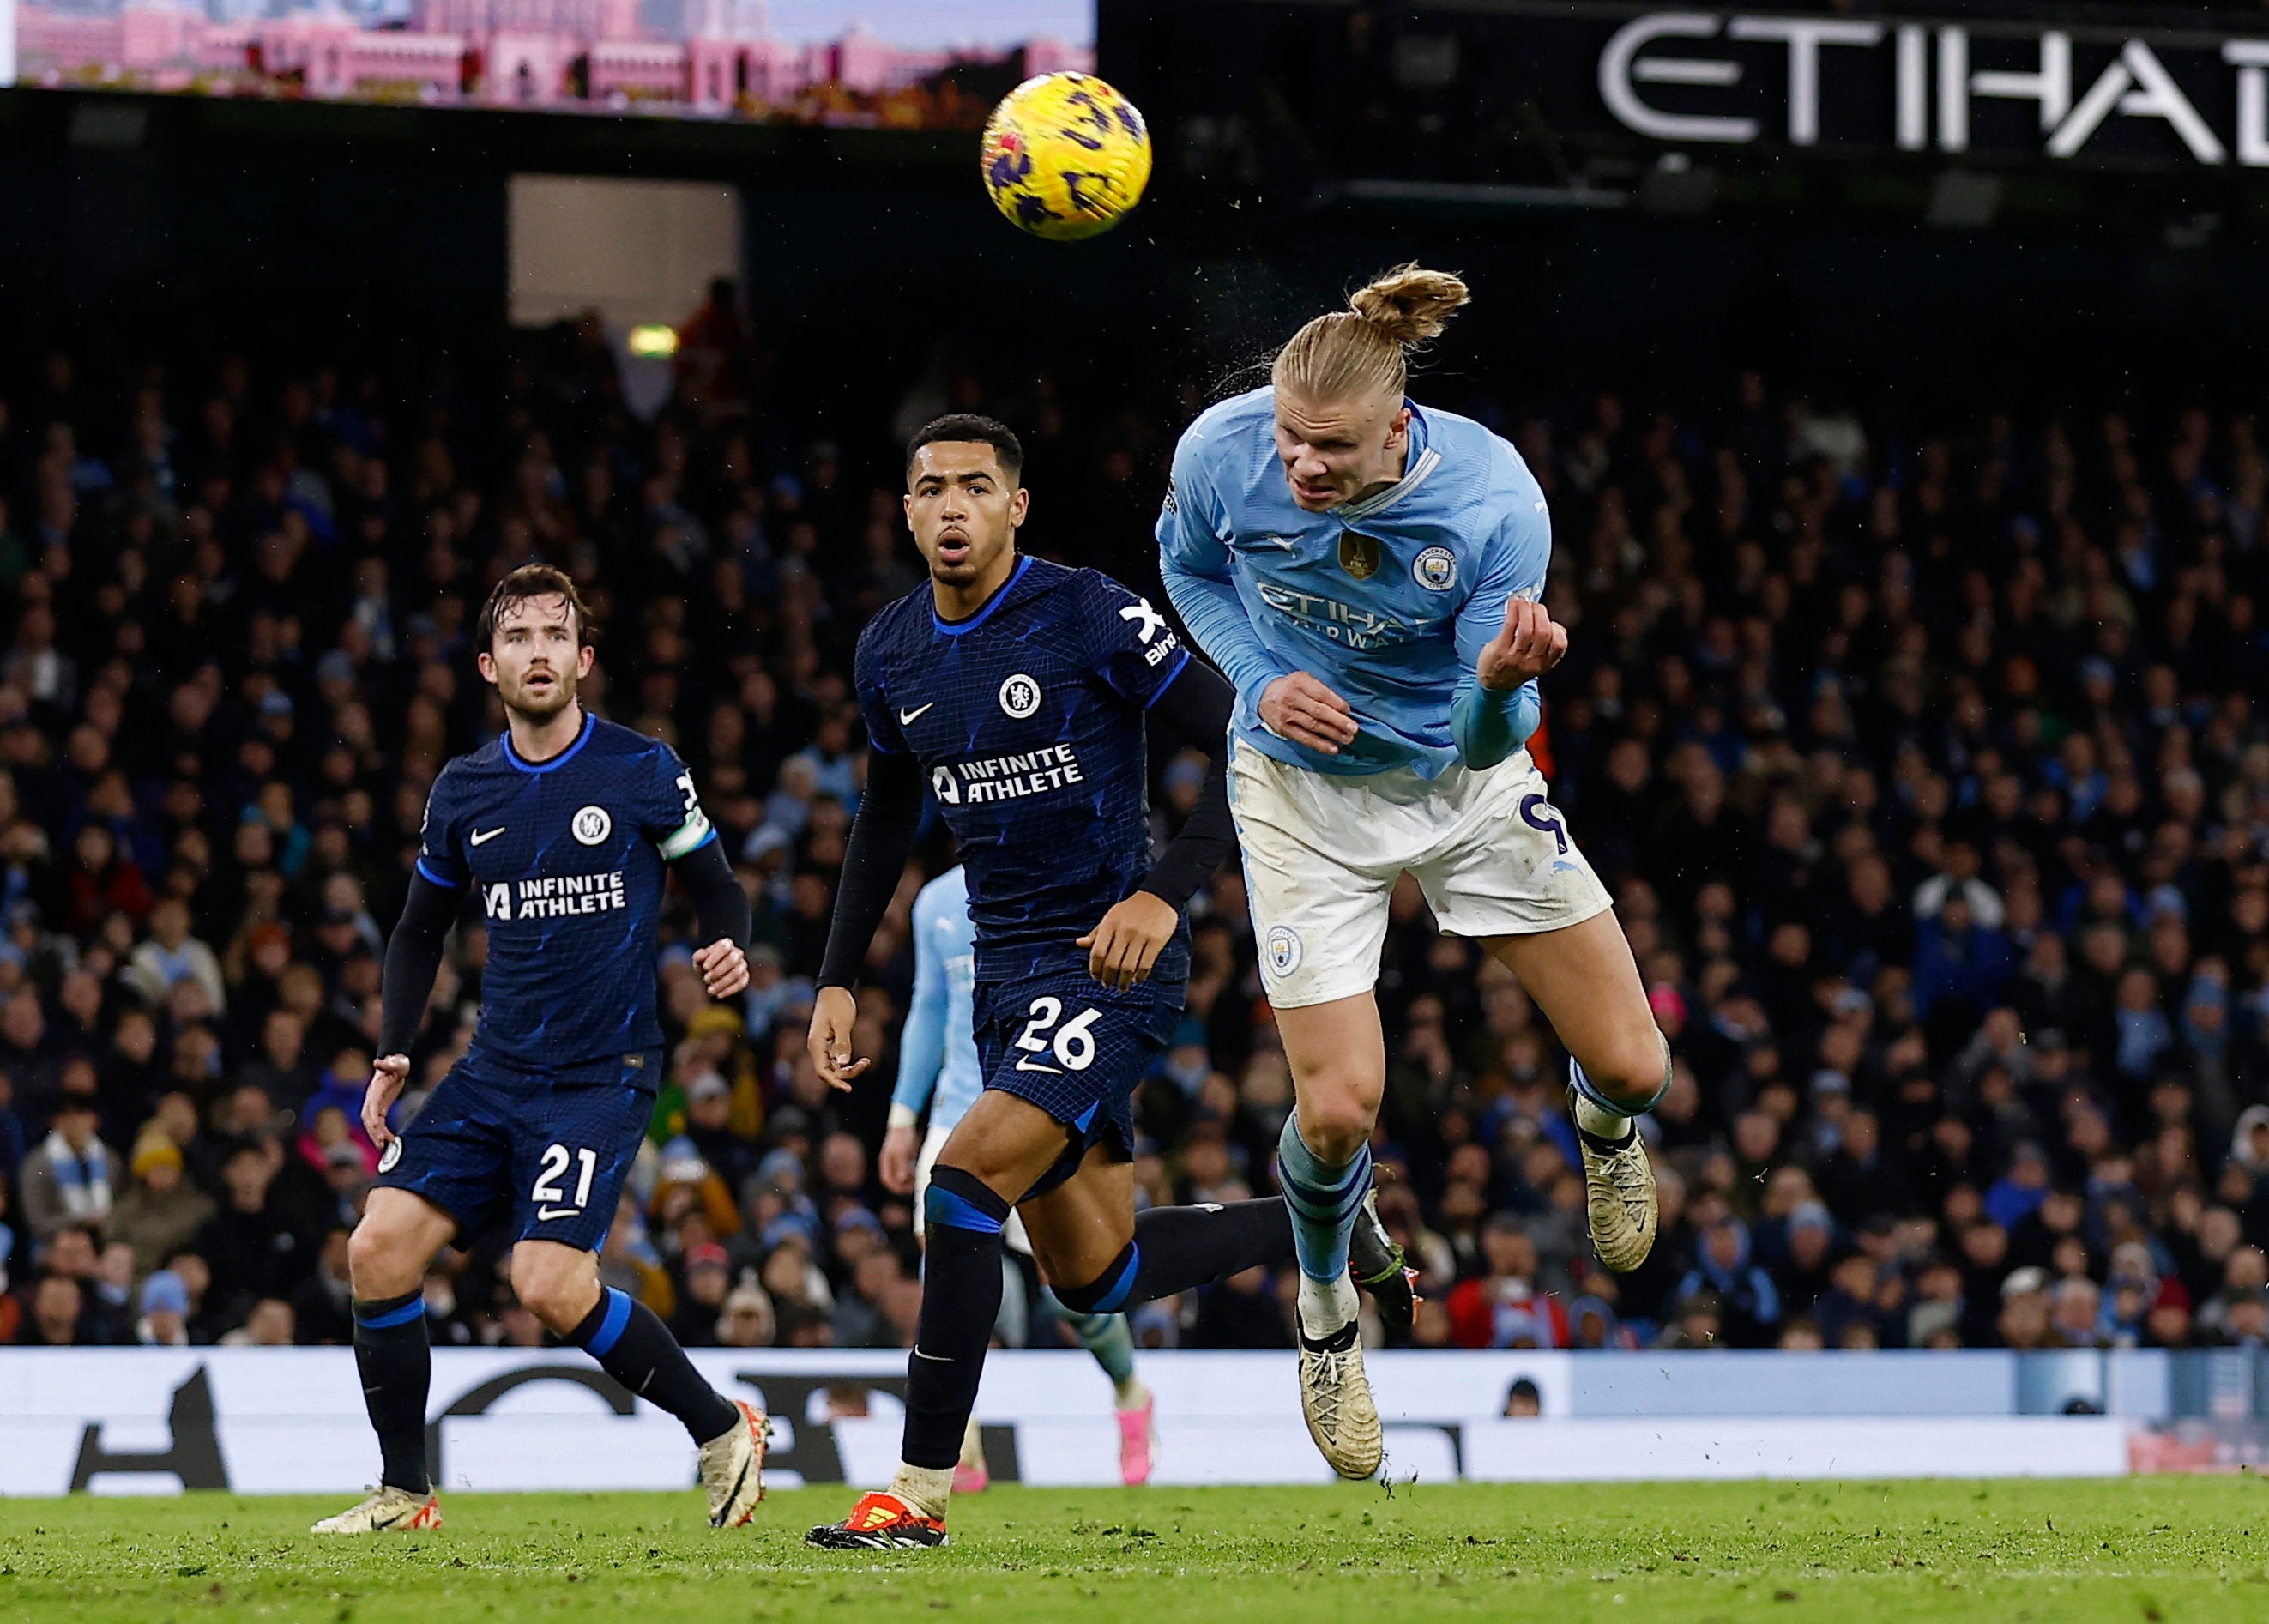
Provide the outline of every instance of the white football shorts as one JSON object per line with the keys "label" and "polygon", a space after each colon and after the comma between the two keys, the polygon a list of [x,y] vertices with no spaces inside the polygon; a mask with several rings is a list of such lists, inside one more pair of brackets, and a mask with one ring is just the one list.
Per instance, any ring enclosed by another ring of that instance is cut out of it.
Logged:
{"label": "white football shorts", "polygon": [[1453,765],[1432,780],[1407,769],[1362,776],[1334,776],[1297,768],[1234,742],[1229,782],[1266,995],[1275,1008],[1302,1008],[1372,991],[1378,977],[1393,886],[1405,871],[1417,880],[1443,933],[1472,938],[1534,934],[1574,926],[1610,908],[1611,899],[1548,799],[1548,786],[1525,749],[1485,771]]}
{"label": "white football shorts", "polygon": [[[913,1229],[918,1238],[926,1231],[925,1209],[927,1193],[937,1158],[950,1136],[951,1128],[934,1126],[927,1130],[918,1154],[913,1202]],[[1031,1248],[1019,1214],[1012,1209],[1002,1232],[1005,1244],[1022,1255],[1031,1256]]]}

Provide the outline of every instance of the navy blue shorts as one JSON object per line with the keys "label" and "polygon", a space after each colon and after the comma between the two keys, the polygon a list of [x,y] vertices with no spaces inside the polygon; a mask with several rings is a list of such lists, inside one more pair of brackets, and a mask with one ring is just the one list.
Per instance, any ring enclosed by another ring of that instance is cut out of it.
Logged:
{"label": "navy blue shorts", "polygon": [[1052,1190],[1075,1172],[1090,1148],[1101,1142],[1124,1160],[1134,1154],[1134,1094],[1179,1025],[1186,980],[1148,981],[1124,993],[1106,988],[1083,969],[1033,975],[995,983],[978,982],[974,998],[974,1033],[986,1089],[1001,1089],[1029,1101],[1065,1126],[1071,1138],[1064,1157],[1027,1195]]}
{"label": "navy blue shorts", "polygon": [[410,1191],[449,1214],[457,1223],[459,1243],[469,1243],[504,1215],[511,1240],[543,1239],[595,1251],[600,1249],[615,1216],[619,1196],[652,1115],[663,1057],[659,1049],[573,1067],[562,1074],[525,1072],[470,1053],[448,1073],[381,1160],[377,1185]]}

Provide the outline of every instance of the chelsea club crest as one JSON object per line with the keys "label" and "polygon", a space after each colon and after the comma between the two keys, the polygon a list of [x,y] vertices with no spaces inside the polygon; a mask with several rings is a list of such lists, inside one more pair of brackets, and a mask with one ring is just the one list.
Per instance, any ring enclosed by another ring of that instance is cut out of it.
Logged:
{"label": "chelsea club crest", "polygon": [[1455,587],[1458,575],[1457,559],[1448,547],[1435,545],[1427,547],[1416,556],[1412,567],[1413,579],[1422,587],[1430,591],[1444,592]]}

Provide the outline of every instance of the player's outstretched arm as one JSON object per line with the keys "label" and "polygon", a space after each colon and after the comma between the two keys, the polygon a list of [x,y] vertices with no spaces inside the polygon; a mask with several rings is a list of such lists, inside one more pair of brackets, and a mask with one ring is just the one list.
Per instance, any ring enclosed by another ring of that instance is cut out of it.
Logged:
{"label": "player's outstretched arm", "polygon": [[363,1109],[364,1126],[374,1142],[382,1146],[394,1136],[385,1119],[409,1073],[409,1052],[422,1028],[448,932],[455,920],[458,899],[456,889],[437,883],[420,870],[413,873],[402,914],[388,943],[381,983],[381,1024],[378,1045],[379,1055]]}
{"label": "player's outstretched arm", "polygon": [[750,977],[744,951],[751,923],[748,897],[724,853],[721,841],[713,838],[669,863],[669,867],[695,904],[697,949],[691,957],[703,976],[707,996],[718,1000],[733,997],[746,989]]}
{"label": "player's outstretched arm", "polygon": [[1134,893],[1114,906],[1079,945],[1090,949],[1091,975],[1121,991],[1145,979],[1177,927],[1183,906],[1235,850],[1235,830],[1227,796],[1228,734],[1236,693],[1220,674],[1193,660],[1154,701],[1147,717],[1152,728],[1164,727],[1175,743],[1198,749],[1209,757],[1208,770],[1191,814]]}
{"label": "player's outstretched arm", "polygon": [[920,764],[911,755],[876,749],[870,755],[866,788],[849,835],[816,998],[808,1047],[820,1075],[831,1087],[846,1090],[872,1064],[872,1057],[854,1058],[851,1048],[856,1007],[851,993],[875,933],[892,899],[914,844],[921,814],[923,784]]}

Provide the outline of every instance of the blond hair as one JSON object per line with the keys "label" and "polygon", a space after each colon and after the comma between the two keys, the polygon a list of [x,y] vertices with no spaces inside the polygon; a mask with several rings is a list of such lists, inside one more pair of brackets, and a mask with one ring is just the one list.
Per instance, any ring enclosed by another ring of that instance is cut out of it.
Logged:
{"label": "blond hair", "polygon": [[1459,277],[1408,262],[1382,274],[1349,297],[1349,309],[1320,315],[1304,325],[1275,357],[1271,383],[1312,401],[1340,401],[1379,392],[1401,397],[1407,387],[1408,353],[1444,332],[1449,316],[1470,299],[1467,287]]}

